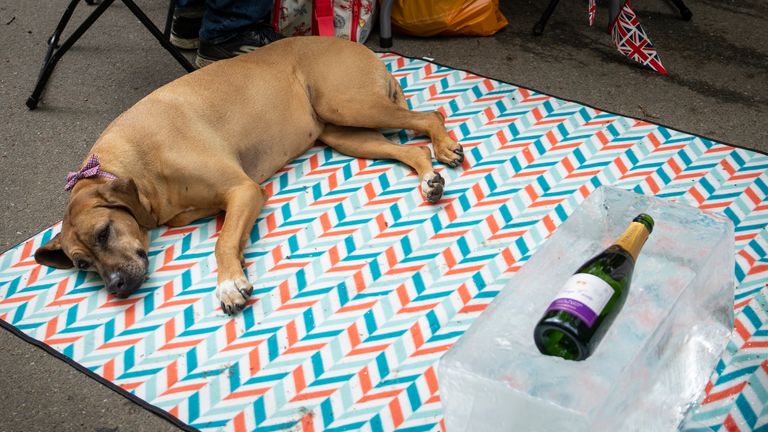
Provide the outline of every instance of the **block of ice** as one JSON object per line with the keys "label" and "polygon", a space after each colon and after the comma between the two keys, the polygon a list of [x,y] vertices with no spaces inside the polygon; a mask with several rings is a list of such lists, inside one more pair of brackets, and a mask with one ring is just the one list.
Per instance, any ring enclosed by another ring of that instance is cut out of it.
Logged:
{"label": "block of ice", "polygon": [[[613,188],[600,187],[575,211],[522,267],[483,314],[440,361],[438,375],[447,431],[668,431],[677,428],[689,408],[697,402],[733,328],[734,262],[734,227],[726,218],[674,203]],[[541,355],[533,343],[533,328],[562,285],[582,263],[612,243],[638,213],[649,213],[657,223],[637,262],[627,302],[593,355],[585,361],[577,362]]]}

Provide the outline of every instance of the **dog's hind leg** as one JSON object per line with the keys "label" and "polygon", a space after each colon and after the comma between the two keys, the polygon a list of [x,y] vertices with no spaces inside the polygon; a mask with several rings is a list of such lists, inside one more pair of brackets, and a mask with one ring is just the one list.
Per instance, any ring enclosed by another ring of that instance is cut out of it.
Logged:
{"label": "dog's hind leg", "polygon": [[369,129],[355,128],[327,124],[319,138],[323,142],[339,152],[349,156],[370,159],[390,159],[397,160],[413,168],[419,176],[420,182],[420,190],[424,198],[431,202],[437,202],[442,196],[444,185],[444,180],[438,173],[433,170],[429,148],[423,147],[394,144],[386,139],[380,132]]}
{"label": "dog's hind leg", "polygon": [[459,166],[464,160],[463,148],[454,140],[450,137],[445,128],[443,115],[438,112],[421,112],[411,111],[406,108],[404,99],[395,95],[394,100],[391,95],[381,94],[368,91],[361,93],[349,98],[339,95],[327,96],[321,93],[317,95],[313,103],[316,112],[325,122],[341,126],[375,129],[384,128],[410,129],[430,136],[433,144],[436,159],[453,167]]}

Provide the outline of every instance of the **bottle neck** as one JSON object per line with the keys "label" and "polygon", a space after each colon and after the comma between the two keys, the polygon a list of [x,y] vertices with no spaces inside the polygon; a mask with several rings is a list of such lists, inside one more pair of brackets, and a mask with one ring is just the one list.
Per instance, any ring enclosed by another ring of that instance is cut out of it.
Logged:
{"label": "bottle neck", "polygon": [[640,251],[650,234],[648,230],[642,223],[636,222],[632,222],[628,228],[623,233],[614,243],[614,245],[618,246],[627,251],[632,257],[636,261]]}

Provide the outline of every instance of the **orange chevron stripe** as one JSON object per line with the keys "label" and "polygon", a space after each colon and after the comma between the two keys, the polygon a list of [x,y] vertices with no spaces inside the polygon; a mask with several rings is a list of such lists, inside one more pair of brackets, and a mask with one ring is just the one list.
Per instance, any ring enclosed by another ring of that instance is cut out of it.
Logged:
{"label": "orange chevron stripe", "polygon": [[394,274],[399,274],[412,272],[416,272],[423,268],[425,264],[417,264],[419,265],[405,266],[401,267],[393,268],[387,271],[385,274],[389,275]]}
{"label": "orange chevron stripe", "polygon": [[302,228],[292,228],[294,229],[276,230],[266,233],[266,234],[264,238],[271,238],[285,236],[289,236],[294,234],[302,230]]}
{"label": "orange chevron stripe", "polygon": [[25,242],[23,248],[21,252],[21,257],[20,261],[26,260],[27,258],[31,256],[34,244],[34,239],[30,239]]}
{"label": "orange chevron stripe", "polygon": [[728,398],[736,395],[740,393],[747,384],[746,381],[727,389],[723,391],[709,394],[702,402],[702,405],[714,402],[720,400]]}
{"label": "orange chevron stripe", "polygon": [[327,389],[329,390],[324,390],[296,395],[292,400],[293,402],[312,399],[316,399],[325,398],[333,394],[337,390],[333,389]]}
{"label": "orange chevron stripe", "polygon": [[748,329],[744,327],[743,323],[738,319],[737,319],[735,320],[734,321],[734,330],[738,333],[742,340],[746,341],[747,340],[751,337],[751,333]]}
{"label": "orange chevron stripe", "polygon": [[43,340],[46,344],[51,345],[66,344],[70,344],[76,342],[81,339],[81,336],[73,336],[71,337],[65,337],[46,339]]}
{"label": "orange chevron stripe", "polygon": [[0,304],[22,303],[25,303],[31,299],[35,298],[38,295],[34,294],[31,294],[33,295],[20,296],[16,296],[0,300]]}
{"label": "orange chevron stripe", "polygon": [[236,391],[231,393],[224,398],[224,400],[229,400],[245,398],[249,399],[255,396],[260,396],[266,393],[271,390],[271,387],[266,387],[264,388],[260,388],[245,390]]}
{"label": "orange chevron stripe", "polygon": [[167,372],[166,379],[166,383],[167,388],[171,388],[178,380],[178,369],[177,362],[175,361],[167,366],[166,374]]}
{"label": "orange chevron stripe", "polygon": [[751,268],[748,273],[750,275],[763,272],[764,271],[768,270],[768,264],[763,264],[765,265],[758,265]]}
{"label": "orange chevron stripe", "polygon": [[27,261],[21,261],[16,263],[11,266],[13,268],[18,268],[34,266],[38,266],[37,262],[33,259],[31,259]]}
{"label": "orange chevron stripe", "polygon": [[404,307],[399,310],[398,313],[408,313],[421,312],[434,309],[441,303],[437,303],[430,303],[413,306]]}
{"label": "orange chevron stripe", "polygon": [[29,286],[37,282],[40,273],[42,269],[42,266],[35,266],[37,267],[33,268],[28,277],[27,284]]}
{"label": "orange chevron stripe", "polygon": [[728,432],[740,432],[740,429],[734,420],[731,414],[729,414],[723,423],[723,425]]}
{"label": "orange chevron stripe", "polygon": [[[199,390],[207,385],[207,382],[200,382],[202,383],[190,384],[176,387],[168,388],[165,392],[161,393],[161,396],[177,393],[198,391]],[[144,383],[135,383],[130,385],[134,388]],[[121,386],[125,388],[123,384]]]}
{"label": "orange chevron stripe", "polygon": [[46,325],[45,340],[50,339],[57,332],[57,328],[59,317],[60,316],[54,316]]}
{"label": "orange chevron stripe", "polygon": [[366,394],[373,388],[369,374],[368,366],[366,366],[359,371],[357,375],[360,383],[361,394]]}
{"label": "orange chevron stripe", "polygon": [[742,345],[741,348],[745,349],[752,348],[768,348],[768,341],[749,341]]}
{"label": "orange chevron stripe", "polygon": [[465,273],[469,273],[478,271],[482,269],[483,265],[472,265],[474,266],[469,266],[450,269],[449,271],[444,274],[448,275],[452,275]]}
{"label": "orange chevron stripe", "polygon": [[414,347],[418,348],[424,344],[424,340],[421,329],[418,324],[418,322],[417,322],[410,328],[409,333],[410,333],[414,343]]}
{"label": "orange chevron stripe", "polygon": [[97,350],[104,349],[108,349],[123,346],[134,345],[143,339],[139,336],[138,338],[126,339],[125,340],[113,341],[103,344],[95,349]]}
{"label": "orange chevron stripe", "polygon": [[759,197],[757,195],[752,189],[752,187],[751,186],[746,188],[744,192],[753,204],[756,205],[760,204],[763,200]]}
{"label": "orange chevron stripe", "polygon": [[350,344],[353,349],[361,343],[360,335],[356,323],[353,323],[347,330],[348,337]]}
{"label": "orange chevron stripe", "polygon": [[353,356],[365,354],[374,353],[380,352],[386,349],[390,344],[384,344],[382,345],[374,345],[361,348],[357,348],[352,350],[348,353],[349,356]]}
{"label": "orange chevron stripe", "polygon": [[352,311],[361,310],[366,310],[371,308],[376,302],[375,300],[371,301],[353,304],[348,304],[337,311],[339,313],[344,313]]}
{"label": "orange chevron stripe", "polygon": [[427,355],[437,353],[444,352],[450,349],[453,345],[453,343],[442,345],[421,349],[414,352],[412,356],[416,356]]}
{"label": "orange chevron stripe", "polygon": [[706,199],[706,198],[702,196],[700,192],[694,187],[688,190],[689,193],[697,202],[700,206]]}
{"label": "orange chevron stripe", "polygon": [[399,399],[398,398],[394,398],[389,405],[390,414],[392,419],[393,425],[396,427],[400,426],[404,421]]}
{"label": "orange chevron stripe", "polygon": [[138,382],[135,382],[118,384],[120,387],[129,392],[136,388],[137,388],[144,384],[143,380]]}
{"label": "orange chevron stripe", "polygon": [[228,345],[221,349],[222,352],[227,351],[231,351],[238,350],[246,348],[255,348],[261,345],[264,341],[262,338],[261,340],[247,341],[240,341],[237,343],[233,343]]}
{"label": "orange chevron stripe", "polygon": [[427,368],[423,375],[430,393],[436,395],[438,392],[438,381],[435,369],[433,366]]}
{"label": "orange chevron stripe", "polygon": [[[204,339],[200,338],[198,339],[190,340],[172,343],[169,343],[159,348],[159,350],[169,350],[173,349],[193,346],[199,344]],[[139,340],[141,339],[137,339],[137,341]]]}
{"label": "orange chevron stripe", "polygon": [[485,304],[476,304],[472,305],[467,305],[463,307],[463,308],[459,310],[459,313],[471,313],[480,312],[484,311],[487,307],[489,305]]}
{"label": "orange chevron stripe", "polygon": [[292,373],[292,377],[294,382],[296,393],[298,394],[306,388],[306,383],[303,368],[300,364]]}
{"label": "orange chevron stripe", "polygon": [[114,381],[115,377],[114,366],[115,359],[113,358],[108,361],[103,365],[101,374],[103,378],[104,378],[109,381]]}
{"label": "orange chevron stripe", "polygon": [[313,422],[314,417],[314,413],[313,411],[309,411],[302,417],[301,422],[301,427],[303,432],[314,432],[314,420]]}
{"label": "orange chevron stripe", "polygon": [[321,349],[327,345],[327,343],[316,343],[318,344],[313,344],[297,346],[291,347],[282,352],[284,354],[293,354],[310,351],[317,351]]}
{"label": "orange chevron stripe", "polygon": [[280,306],[277,310],[302,309],[311,307],[320,300],[309,300],[311,301],[299,302],[293,302],[289,301],[286,303]]}
{"label": "orange chevron stripe", "polygon": [[247,431],[247,427],[245,421],[245,416],[244,412],[241,411],[233,418],[232,423],[233,430],[237,432],[243,432]]}
{"label": "orange chevron stripe", "polygon": [[369,402],[375,400],[386,399],[395,397],[400,394],[403,390],[390,390],[371,394],[367,394],[357,401],[357,403],[362,403]]}

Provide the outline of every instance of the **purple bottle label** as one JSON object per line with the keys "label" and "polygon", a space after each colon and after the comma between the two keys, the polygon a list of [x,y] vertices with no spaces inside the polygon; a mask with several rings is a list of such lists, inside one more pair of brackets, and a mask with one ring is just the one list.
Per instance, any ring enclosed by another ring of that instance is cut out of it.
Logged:
{"label": "purple bottle label", "polygon": [[548,308],[547,312],[554,310],[569,312],[584,321],[588,326],[592,327],[608,302],[615,292],[608,283],[592,274],[577,273],[568,280]]}

